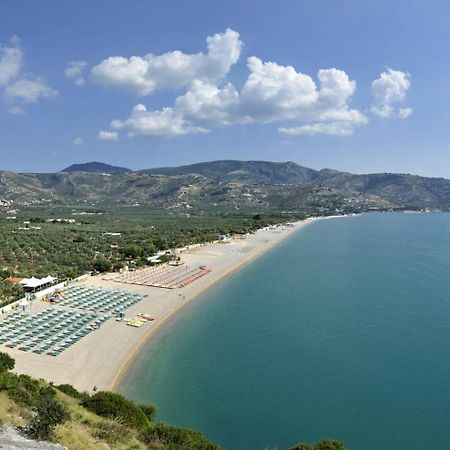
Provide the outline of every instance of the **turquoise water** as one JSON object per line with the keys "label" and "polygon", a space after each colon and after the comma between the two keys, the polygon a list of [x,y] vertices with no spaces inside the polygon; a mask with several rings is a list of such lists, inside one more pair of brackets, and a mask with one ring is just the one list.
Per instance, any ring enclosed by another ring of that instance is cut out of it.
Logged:
{"label": "turquoise water", "polygon": [[450,213],[429,214],[373,214],[317,222],[300,231],[258,260],[215,286],[173,321],[141,355],[123,384],[122,391],[134,399],[158,404],[160,420],[199,430],[228,450],[259,450],[276,445],[282,450],[300,441],[311,442],[330,437],[344,441],[349,450],[381,450],[450,449]]}

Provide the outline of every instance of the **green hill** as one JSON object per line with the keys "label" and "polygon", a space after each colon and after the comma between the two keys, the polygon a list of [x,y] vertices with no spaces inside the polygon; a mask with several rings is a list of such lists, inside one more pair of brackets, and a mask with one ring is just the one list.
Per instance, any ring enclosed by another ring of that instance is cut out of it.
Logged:
{"label": "green hill", "polygon": [[110,173],[108,174],[131,172],[131,169],[111,165],[100,162],[91,162],[80,164],[74,164],[62,170],[64,172],[82,172],[103,173]]}
{"label": "green hill", "polygon": [[283,163],[263,161],[248,161],[222,160],[175,167],[150,169],[142,171],[140,173],[155,174],[160,174],[168,176],[172,176],[192,174],[197,174],[220,181],[232,181],[253,184],[308,184],[314,182],[318,177],[318,172],[312,169],[306,168],[292,162],[283,162]]}
{"label": "green hill", "polygon": [[22,174],[10,172],[0,172],[0,204],[10,201],[23,205],[48,203],[55,204],[91,203],[116,204],[138,204],[157,209],[182,209],[211,210],[290,211],[310,214],[357,212],[377,209],[432,208],[446,210],[450,209],[450,180],[439,178],[429,178],[405,174],[394,174],[388,173],[357,175],[329,169],[317,170],[306,168],[292,162],[243,161],[223,160],[177,167],[149,169],[136,172],[97,163],[76,165],[57,173]]}

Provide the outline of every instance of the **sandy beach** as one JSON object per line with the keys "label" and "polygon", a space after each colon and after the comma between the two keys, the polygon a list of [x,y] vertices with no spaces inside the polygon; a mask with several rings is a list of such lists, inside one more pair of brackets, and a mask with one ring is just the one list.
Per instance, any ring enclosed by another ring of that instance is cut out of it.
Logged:
{"label": "sandy beach", "polygon": [[[133,317],[138,313],[150,314],[156,318],[153,322],[148,322],[140,328],[129,327],[124,323],[110,319],[97,330],[93,332],[56,357],[0,347],[0,351],[8,351],[16,360],[16,371],[59,384],[68,383],[83,391],[92,391],[94,387],[98,389],[115,389],[131,364],[156,331],[165,324],[169,319],[216,282],[254,260],[292,234],[311,223],[313,218],[287,226],[260,230],[242,239],[238,238],[222,243],[214,243],[192,248],[181,252],[181,259],[187,264],[208,266],[212,271],[189,285],[179,289],[170,289],[121,283],[109,280],[102,276],[90,277],[77,283],[100,287],[119,289],[146,295],[144,299],[126,310],[126,317]],[[49,306],[45,303],[36,300],[32,307],[33,312]]]}

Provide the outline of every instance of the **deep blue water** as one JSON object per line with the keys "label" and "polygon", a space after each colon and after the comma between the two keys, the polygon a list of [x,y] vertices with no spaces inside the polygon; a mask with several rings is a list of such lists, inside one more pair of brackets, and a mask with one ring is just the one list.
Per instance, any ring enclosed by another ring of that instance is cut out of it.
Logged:
{"label": "deep blue water", "polygon": [[409,450],[450,449],[450,213],[427,214],[372,214],[317,222],[294,235],[252,264],[218,284],[172,321],[140,356],[122,386],[122,391],[135,400],[158,404],[160,420],[199,430],[228,450],[260,450],[274,445],[283,450],[300,441],[312,442],[330,437],[342,440],[350,450]]}

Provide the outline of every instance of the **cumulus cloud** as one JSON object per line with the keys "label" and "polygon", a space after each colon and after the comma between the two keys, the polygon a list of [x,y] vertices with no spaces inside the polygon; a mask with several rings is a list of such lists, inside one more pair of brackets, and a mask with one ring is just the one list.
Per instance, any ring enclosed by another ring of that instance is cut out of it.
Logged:
{"label": "cumulus cloud", "polygon": [[372,82],[372,86],[373,105],[371,109],[372,113],[382,118],[398,117],[403,119],[408,117],[412,112],[412,108],[401,108],[397,109],[396,105],[404,101],[408,90],[410,87],[410,77],[409,73],[388,68],[386,71],[381,73],[379,78]]}
{"label": "cumulus cloud", "polygon": [[200,81],[193,83],[192,88],[183,95],[177,98],[173,109],[175,114],[183,117],[185,121],[199,125],[202,129],[220,125],[228,125],[245,121],[245,118],[240,116],[239,105],[239,94],[235,87],[229,82],[222,88],[217,87],[216,85]]}
{"label": "cumulus cloud", "polygon": [[188,91],[176,99],[174,105],[158,111],[149,111],[141,104],[136,106],[128,119],[113,121],[111,125],[115,130],[126,130],[129,136],[152,137],[172,137],[185,134],[204,133],[210,131],[213,127],[249,123],[267,123],[284,120],[307,122],[305,126],[281,127],[280,132],[291,134],[333,134],[339,136],[349,136],[356,127],[367,124],[367,117],[361,112],[348,106],[357,84],[350,79],[345,72],[333,68],[319,71],[317,78],[318,84],[308,75],[298,72],[292,66],[282,66],[272,62],[266,63],[255,57],[250,57],[248,61],[249,75],[240,92],[230,82],[219,88],[216,84],[198,80],[194,81]]}
{"label": "cumulus cloud", "polygon": [[99,131],[98,135],[98,139],[108,141],[117,141],[118,139],[118,133],[114,131]]}
{"label": "cumulus cloud", "polygon": [[79,137],[78,137],[73,140],[73,144],[78,146],[82,146],[84,142],[83,138]]}
{"label": "cumulus cloud", "polygon": [[238,61],[241,52],[242,44],[238,33],[228,28],[224,33],[216,34],[207,38],[207,53],[186,54],[178,50],[158,55],[148,54],[144,56],[132,56],[128,58],[121,56],[111,56],[92,68],[91,73],[92,80],[96,83],[108,87],[122,89],[143,97],[158,89],[178,89],[189,85],[195,80],[201,80],[207,82],[216,82],[224,78],[228,73],[232,65]]}
{"label": "cumulus cloud", "polygon": [[38,77],[31,73],[26,74],[22,73],[24,61],[24,52],[21,47],[19,38],[13,37],[7,46],[0,46],[0,88],[3,92],[3,97],[10,112],[15,114],[24,112],[23,107],[28,104],[34,103],[43,98],[48,98],[57,95],[57,91],[48,86],[42,78]]}
{"label": "cumulus cloud", "polygon": [[[361,110],[351,106],[357,85],[345,71],[336,68],[320,69],[316,75],[303,73],[292,66],[279,64],[273,61],[266,61],[251,55],[247,60],[248,76],[239,88],[225,79],[233,65],[238,61],[243,45],[237,32],[228,29],[224,32],[207,38],[207,51],[194,54],[186,54],[176,51],[158,55],[133,56],[129,58],[119,56],[107,58],[91,70],[91,76],[94,82],[110,87],[126,90],[140,96],[146,96],[158,89],[186,89],[175,100],[173,104],[155,110],[149,109],[141,102],[133,108],[128,118],[115,119],[110,124],[115,133],[123,132],[130,137],[167,138],[189,134],[206,133],[215,128],[239,124],[262,124],[281,122],[278,132],[290,135],[317,135],[322,134],[344,137],[349,136],[359,127],[367,125],[369,119]],[[413,112],[411,108],[398,106],[404,100],[410,85],[409,74],[387,68],[372,84],[373,103],[371,111],[380,116],[406,118]]]}
{"label": "cumulus cloud", "polygon": [[262,62],[258,57],[250,57],[246,63],[250,73],[240,93],[240,99],[242,110],[254,120],[268,122],[279,119],[293,119],[302,111],[310,108],[318,99],[318,93],[316,85],[311,77],[296,71],[292,66],[282,66],[272,62]]}
{"label": "cumulus cloud", "polygon": [[75,84],[79,86],[83,85],[85,81],[83,74],[88,62],[82,61],[72,61],[68,63],[64,73],[66,78],[74,80]]}
{"label": "cumulus cloud", "polygon": [[250,73],[240,93],[241,113],[255,122],[270,122],[284,120],[332,122],[346,122],[357,126],[363,124],[366,120],[364,114],[348,107],[356,88],[356,82],[350,79],[344,71],[333,68],[320,70],[317,75],[318,84],[311,76],[298,72],[292,66],[282,66],[272,62],[264,63],[256,57],[252,57],[247,60]]}
{"label": "cumulus cloud", "polygon": [[151,111],[147,111],[146,107],[142,104],[138,104],[133,109],[129,118],[125,120],[114,120],[111,124],[112,128],[119,130],[126,130],[129,137],[171,137],[202,132],[207,132],[208,130],[204,128],[194,126],[189,123],[180,115],[175,112],[173,108],[164,108],[161,110]]}

